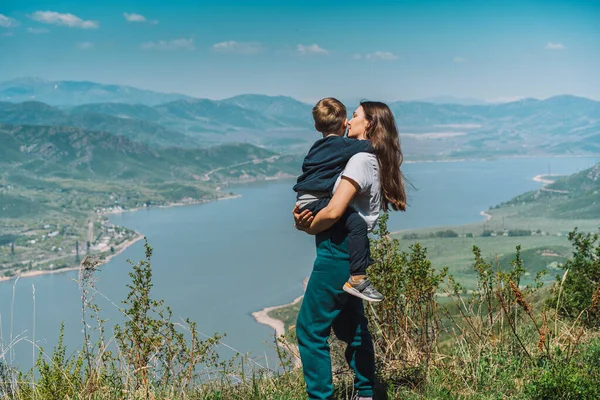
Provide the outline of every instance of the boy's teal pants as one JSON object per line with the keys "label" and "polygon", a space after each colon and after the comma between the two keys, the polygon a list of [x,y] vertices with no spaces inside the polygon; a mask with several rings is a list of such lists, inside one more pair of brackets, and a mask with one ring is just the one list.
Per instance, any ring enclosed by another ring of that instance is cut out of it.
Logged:
{"label": "boy's teal pants", "polygon": [[296,330],[306,386],[309,399],[329,400],[333,394],[330,350],[328,339],[332,327],[336,337],[347,344],[345,355],[349,366],[354,370],[355,376],[354,386],[360,396],[368,397],[372,396],[375,373],[374,350],[365,315],[362,300],[343,291],[342,287],[349,277],[349,259],[347,237],[335,238],[336,234],[327,232],[317,236],[317,256],[298,317]]}

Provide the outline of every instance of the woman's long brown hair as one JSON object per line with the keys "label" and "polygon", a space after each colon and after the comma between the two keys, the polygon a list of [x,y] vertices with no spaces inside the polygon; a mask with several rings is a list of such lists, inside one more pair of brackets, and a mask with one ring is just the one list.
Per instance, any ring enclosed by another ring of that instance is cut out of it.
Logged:
{"label": "woman's long brown hair", "polygon": [[400,169],[403,159],[398,132],[393,114],[386,104],[380,102],[362,101],[361,105],[368,123],[366,134],[367,139],[371,140],[379,166],[380,189],[382,198],[382,206],[384,211],[388,211],[390,207],[396,211],[405,211],[407,200],[404,185],[404,179]]}

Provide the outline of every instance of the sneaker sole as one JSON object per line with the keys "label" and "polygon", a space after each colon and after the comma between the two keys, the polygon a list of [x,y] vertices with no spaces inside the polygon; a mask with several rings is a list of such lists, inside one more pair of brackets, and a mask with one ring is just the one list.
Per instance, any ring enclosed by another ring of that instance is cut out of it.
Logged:
{"label": "sneaker sole", "polygon": [[355,296],[367,301],[377,303],[382,301],[384,299],[375,299],[368,297],[364,295],[359,291],[354,288],[347,283],[346,282],[343,286],[343,290],[351,295]]}

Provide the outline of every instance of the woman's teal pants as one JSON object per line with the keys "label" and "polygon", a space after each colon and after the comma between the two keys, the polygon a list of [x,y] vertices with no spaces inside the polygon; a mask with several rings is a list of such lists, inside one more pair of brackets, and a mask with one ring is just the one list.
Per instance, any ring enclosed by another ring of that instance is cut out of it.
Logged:
{"label": "woman's teal pants", "polygon": [[336,233],[326,232],[317,236],[317,256],[312,273],[307,286],[306,291],[297,321],[296,330],[306,386],[309,399],[327,400],[331,398],[333,394],[330,349],[328,341],[332,327],[336,337],[347,344],[345,355],[349,366],[354,370],[355,375],[354,386],[359,396],[372,397],[375,374],[375,366],[373,345],[364,311],[362,300],[348,294],[341,289],[343,285],[349,277],[349,260],[347,237],[336,238]]}

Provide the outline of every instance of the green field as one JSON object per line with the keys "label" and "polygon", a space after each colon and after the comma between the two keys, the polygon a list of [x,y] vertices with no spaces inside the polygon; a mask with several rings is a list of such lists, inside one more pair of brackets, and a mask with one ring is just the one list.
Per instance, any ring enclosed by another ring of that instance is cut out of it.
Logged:
{"label": "green field", "polygon": [[[527,276],[533,278],[542,268],[547,270],[546,281],[553,280],[559,270],[556,264],[564,261],[571,255],[571,247],[567,236],[576,226],[580,231],[589,232],[599,229],[598,219],[556,219],[541,217],[528,217],[532,205],[527,204],[488,211],[492,218],[487,221],[455,227],[439,227],[395,232],[394,237],[400,240],[401,250],[407,250],[410,245],[418,242],[427,249],[430,261],[437,268],[448,267],[450,272],[467,288],[474,287],[472,269],[473,259],[472,250],[473,246],[479,247],[486,258],[494,262],[500,268],[506,268],[516,253],[516,246],[520,245]],[[459,237],[429,237],[445,230],[454,231]],[[510,232],[531,231],[531,236],[507,236]],[[495,236],[482,236],[486,232]],[[419,238],[412,239],[415,235]]]}

